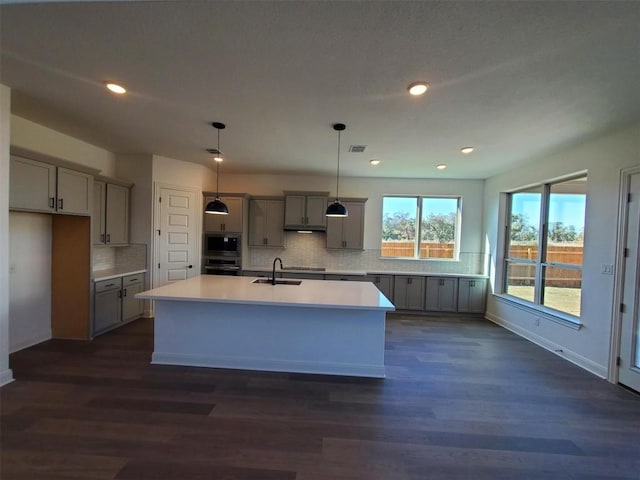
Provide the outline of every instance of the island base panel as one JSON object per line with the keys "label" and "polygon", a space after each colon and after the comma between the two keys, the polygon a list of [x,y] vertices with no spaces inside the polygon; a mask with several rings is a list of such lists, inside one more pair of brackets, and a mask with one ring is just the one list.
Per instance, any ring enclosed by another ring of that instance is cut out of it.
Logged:
{"label": "island base panel", "polygon": [[369,310],[252,305],[160,300],[155,305],[154,351],[151,363],[255,370],[344,375],[384,378],[385,312]]}

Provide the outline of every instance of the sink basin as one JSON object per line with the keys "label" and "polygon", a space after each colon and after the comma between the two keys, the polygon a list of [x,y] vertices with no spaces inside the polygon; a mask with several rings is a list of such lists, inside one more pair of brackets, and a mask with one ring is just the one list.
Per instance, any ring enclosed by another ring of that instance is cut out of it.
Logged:
{"label": "sink basin", "polygon": [[[292,280],[280,279],[276,279],[275,284],[278,285],[299,285],[303,282],[300,280]],[[257,284],[267,284],[271,285],[272,284],[272,280],[271,279],[263,278],[258,278],[254,280],[250,283]]]}

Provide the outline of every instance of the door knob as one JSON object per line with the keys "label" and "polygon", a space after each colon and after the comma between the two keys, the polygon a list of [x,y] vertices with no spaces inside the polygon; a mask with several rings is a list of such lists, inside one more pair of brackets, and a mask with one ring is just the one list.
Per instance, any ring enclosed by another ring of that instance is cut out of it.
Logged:
{"label": "door knob", "polygon": [[193,268],[193,265],[188,265],[189,270],[190,269]]}

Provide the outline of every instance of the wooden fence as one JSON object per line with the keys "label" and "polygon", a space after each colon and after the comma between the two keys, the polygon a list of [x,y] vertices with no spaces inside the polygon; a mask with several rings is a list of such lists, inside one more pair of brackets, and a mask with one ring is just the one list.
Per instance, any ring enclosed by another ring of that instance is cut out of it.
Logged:
{"label": "wooden fence", "polygon": [[[582,265],[583,259],[583,247],[572,245],[556,245],[550,244],[548,248],[547,261],[552,262],[576,265]],[[581,288],[581,271],[575,270],[551,268],[545,272],[545,281],[547,286]],[[400,241],[387,241],[382,243],[381,250],[381,257],[414,257],[414,242]],[[420,258],[435,258],[452,259],[454,254],[454,245],[429,242],[422,242],[420,246]],[[535,266],[512,264],[509,273],[509,285],[533,285],[535,280]],[[510,245],[510,258],[534,260],[538,257],[537,246],[517,245]]]}
{"label": "wooden fence", "polygon": [[[583,261],[583,247],[572,245],[558,245],[550,244],[547,248],[547,261],[551,262],[575,265],[582,265]],[[577,288],[581,287],[582,272],[579,270],[575,270],[555,268],[547,268],[545,272],[545,282],[546,286]],[[519,265],[512,262],[509,273],[509,285],[534,285],[535,267],[528,265]],[[510,256],[516,263],[518,258],[530,260],[537,259],[538,251],[537,246],[517,245],[510,245]]]}
{"label": "wooden fence", "polygon": [[[420,246],[420,258],[440,258],[449,259],[453,258],[454,252],[454,243],[449,244],[430,242],[422,242]],[[382,243],[381,252],[381,257],[414,257],[414,242],[402,241],[387,241]]]}

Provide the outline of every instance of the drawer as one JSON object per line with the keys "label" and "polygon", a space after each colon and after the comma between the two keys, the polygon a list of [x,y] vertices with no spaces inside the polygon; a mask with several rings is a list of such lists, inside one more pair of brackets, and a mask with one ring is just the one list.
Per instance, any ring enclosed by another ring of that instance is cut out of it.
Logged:
{"label": "drawer", "polygon": [[97,293],[120,289],[122,286],[121,278],[113,278],[115,279],[106,280],[95,282],[95,293]]}
{"label": "drawer", "polygon": [[136,284],[143,283],[144,279],[144,275],[145,274],[141,273],[140,274],[136,274],[125,276],[122,279],[122,284],[125,289],[128,286]]}

